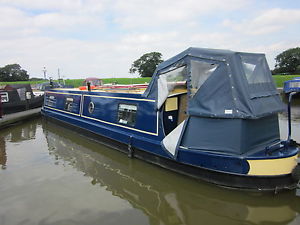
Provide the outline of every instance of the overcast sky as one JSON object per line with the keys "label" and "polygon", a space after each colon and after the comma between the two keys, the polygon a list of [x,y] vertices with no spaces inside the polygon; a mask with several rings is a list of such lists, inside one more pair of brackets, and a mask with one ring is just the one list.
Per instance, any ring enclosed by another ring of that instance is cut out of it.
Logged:
{"label": "overcast sky", "polygon": [[143,54],[152,51],[157,51],[163,53],[163,59],[167,59],[189,47],[198,47],[217,48],[253,52],[261,52],[266,54],[270,67],[273,68],[275,63],[274,57],[281,52],[289,48],[300,46],[300,0],[110,0],[0,0],[0,67],[13,63],[19,63],[33,77],[43,77],[42,68],[46,67],[48,74],[57,79],[57,69],[59,68],[64,78],[84,78],[89,76],[106,77],[132,77],[128,72],[132,62]]}

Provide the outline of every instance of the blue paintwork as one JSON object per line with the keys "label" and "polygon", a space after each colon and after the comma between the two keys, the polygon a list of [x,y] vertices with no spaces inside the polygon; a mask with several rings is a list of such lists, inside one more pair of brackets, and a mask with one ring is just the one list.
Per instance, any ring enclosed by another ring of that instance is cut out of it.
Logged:
{"label": "blue paintwork", "polygon": [[293,80],[285,81],[284,84],[284,89],[283,87],[284,93],[296,92],[300,92],[300,77],[296,77],[298,78],[294,78]]}
{"label": "blue paintwork", "polygon": [[[264,149],[251,155],[228,155],[208,152],[190,149],[186,149],[179,147],[175,158],[166,152],[162,146],[161,142],[165,136],[163,130],[161,111],[157,116],[156,103],[153,99],[147,99],[139,94],[134,94],[112,93],[77,91],[51,90],[50,92],[46,92],[45,96],[52,95],[56,97],[56,108],[44,106],[42,110],[44,115],[69,123],[103,136],[126,144],[130,144],[138,149],[146,151],[161,157],[167,158],[171,160],[175,160],[180,163],[222,172],[244,175],[248,173],[249,167],[246,159],[252,159],[283,158],[295,155],[299,151],[295,146],[288,149],[279,149],[271,154],[273,155],[268,155]],[[134,127],[119,124],[117,120],[117,111],[119,103],[136,104],[138,109],[136,123]],[[69,113],[65,108],[65,99],[70,97],[74,98],[72,110]],[[93,113],[88,113],[88,105],[91,100],[95,103],[95,109]],[[103,98],[98,96],[104,96]],[[84,100],[82,105],[82,99]]]}

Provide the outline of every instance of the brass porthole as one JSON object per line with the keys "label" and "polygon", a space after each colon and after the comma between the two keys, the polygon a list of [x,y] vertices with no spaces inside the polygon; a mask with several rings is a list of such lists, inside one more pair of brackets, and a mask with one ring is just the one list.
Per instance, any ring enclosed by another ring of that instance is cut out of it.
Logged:
{"label": "brass porthole", "polygon": [[92,114],[94,111],[95,106],[93,102],[90,102],[88,108],[89,113]]}

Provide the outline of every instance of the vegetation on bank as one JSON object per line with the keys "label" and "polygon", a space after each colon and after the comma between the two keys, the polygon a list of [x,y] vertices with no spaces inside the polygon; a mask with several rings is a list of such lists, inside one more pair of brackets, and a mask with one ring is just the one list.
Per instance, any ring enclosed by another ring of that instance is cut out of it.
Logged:
{"label": "vegetation on bank", "polygon": [[283,87],[284,82],[290,80],[291,80],[297,77],[300,77],[300,75],[273,75],[273,79],[277,87]]}
{"label": "vegetation on bank", "polygon": [[29,75],[26,70],[22,69],[20,65],[18,64],[10,64],[3,67],[0,67],[0,81],[7,82],[24,81],[28,81],[29,79]]}
{"label": "vegetation on bank", "polygon": [[[118,84],[141,84],[150,82],[151,78],[152,77],[147,77],[143,78],[106,78],[102,79],[104,83],[105,84],[109,84],[113,83]],[[77,87],[82,86],[84,79],[66,79],[65,82],[66,85],[72,85],[75,87]]]}
{"label": "vegetation on bank", "polygon": [[[142,78],[106,78],[102,79],[105,85],[106,84],[112,83],[119,84],[138,84],[149,83],[151,79],[151,77],[144,77]],[[49,81],[41,80],[39,81],[25,81],[7,82],[0,82],[0,85],[13,84],[30,84],[34,85],[40,83],[47,82]],[[68,79],[64,80],[66,85],[72,85],[75,87],[77,87],[82,86],[84,79]],[[57,82],[56,80],[53,81]]]}
{"label": "vegetation on bank", "polygon": [[297,48],[291,48],[287,50],[283,51],[283,52],[276,56],[275,60],[276,62],[274,70],[271,72],[274,74],[291,74],[295,75],[300,73],[300,47],[295,47]]}
{"label": "vegetation on bank", "polygon": [[[112,83],[121,84],[138,84],[149,83],[151,79],[151,77],[144,77],[142,78],[108,78],[102,79],[105,85],[106,84]],[[288,80],[294,79],[296,77],[300,77],[300,75],[273,75],[273,78],[275,83],[277,87],[283,87],[283,83]],[[66,85],[72,85],[76,87],[82,86],[84,79],[66,79],[65,82]],[[41,80],[43,81],[28,81],[8,82],[0,82],[0,85],[13,84],[21,84],[19,83],[26,84],[34,84],[46,82],[47,81]]]}

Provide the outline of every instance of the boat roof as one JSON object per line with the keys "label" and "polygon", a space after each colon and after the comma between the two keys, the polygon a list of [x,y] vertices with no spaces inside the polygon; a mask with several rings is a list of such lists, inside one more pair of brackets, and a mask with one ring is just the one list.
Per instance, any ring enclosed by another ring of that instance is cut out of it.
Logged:
{"label": "boat roof", "polygon": [[104,85],[96,87],[90,91],[89,91],[86,89],[83,90],[78,88],[55,88],[55,90],[69,91],[73,91],[92,92],[99,92],[118,93],[124,93],[139,94],[143,94],[146,89],[148,85],[149,84],[135,84],[133,85]]}
{"label": "boat roof", "polygon": [[262,53],[249,53],[236,51],[220,49],[199,48],[194,47],[190,47],[184,51],[165,61],[158,65],[157,70],[158,71],[175,63],[181,59],[187,56],[191,56],[201,58],[211,59],[215,60],[226,61],[224,60],[230,58],[238,54],[261,55],[264,56],[264,54]]}
{"label": "boat roof", "polygon": [[16,90],[21,88],[25,88],[27,92],[32,92],[32,89],[30,84],[7,84],[4,88],[4,90]]}
{"label": "boat roof", "polygon": [[[279,96],[264,54],[260,53],[250,53],[227,50],[190,47],[177,55],[159,64],[147,89],[143,95],[147,97],[158,99],[164,99],[168,87],[165,87],[167,82],[167,76],[172,80],[175,76],[186,76],[188,92],[190,98],[188,108],[189,115],[206,117],[227,118],[258,118],[283,111],[284,107]],[[196,83],[202,81],[195,94],[191,96],[192,82]],[[175,74],[182,72],[182,75]],[[215,68],[211,70],[205,68]],[[161,105],[157,104],[158,109]]]}

